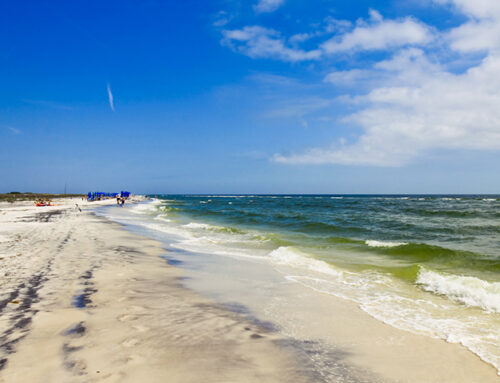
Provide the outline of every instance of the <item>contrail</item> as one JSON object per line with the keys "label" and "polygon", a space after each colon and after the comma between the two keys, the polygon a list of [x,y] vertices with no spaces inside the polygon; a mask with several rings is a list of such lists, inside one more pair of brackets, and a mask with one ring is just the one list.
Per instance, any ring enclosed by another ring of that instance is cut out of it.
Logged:
{"label": "contrail", "polygon": [[113,99],[113,95],[111,91],[110,86],[111,85],[107,84],[107,88],[109,103],[110,107],[114,113],[114,111],[115,111]]}

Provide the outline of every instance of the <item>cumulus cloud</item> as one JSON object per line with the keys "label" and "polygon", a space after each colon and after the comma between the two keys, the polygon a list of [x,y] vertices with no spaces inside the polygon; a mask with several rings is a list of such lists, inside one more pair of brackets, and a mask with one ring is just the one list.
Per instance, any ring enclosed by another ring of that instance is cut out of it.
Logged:
{"label": "cumulus cloud", "polygon": [[422,23],[409,17],[399,20],[384,20],[378,12],[372,11],[369,24],[362,22],[351,31],[347,33],[334,37],[322,44],[321,48],[327,53],[331,54],[352,51],[385,50],[410,45],[421,45],[432,41],[433,35],[429,27]]}
{"label": "cumulus cloud", "polygon": [[458,27],[454,28],[445,35],[452,49],[462,53],[467,53],[485,51],[494,51],[498,52],[500,48],[500,2],[495,0],[482,0],[478,1],[462,0],[434,0],[440,4],[449,4],[470,18],[469,20]]}
{"label": "cumulus cloud", "polygon": [[285,40],[278,31],[258,26],[247,26],[243,28],[235,30],[222,30],[223,38],[222,43],[231,47],[237,51],[253,58],[274,58],[286,61],[293,62],[318,59],[321,55],[320,50],[315,50],[307,51],[287,46]]}
{"label": "cumulus cloud", "polygon": [[327,35],[330,35],[334,33],[344,33],[352,27],[352,23],[347,20],[340,20],[333,18],[329,16],[324,21],[324,25],[315,30],[308,32],[301,33],[297,33],[289,37],[288,41],[293,44],[297,44],[305,42],[313,38],[320,37]]}
{"label": "cumulus cloud", "polygon": [[278,9],[278,8],[284,4],[285,0],[259,0],[254,6],[254,11],[257,13],[265,13],[272,12]]}
{"label": "cumulus cloud", "polygon": [[[399,20],[386,20],[377,12],[372,10],[367,21],[361,20],[354,26],[348,21],[329,18],[326,21],[326,26],[310,32],[295,34],[286,39],[276,30],[259,26],[246,26],[240,29],[222,31],[223,36],[222,44],[229,46],[241,53],[253,58],[269,58],[292,62],[317,60],[327,55],[358,51],[387,50],[405,46],[426,44],[434,38],[431,28],[409,17]],[[297,45],[316,37],[321,37],[335,32],[335,36],[321,43],[317,48],[307,50],[301,49]]]}
{"label": "cumulus cloud", "polygon": [[415,50],[398,53],[393,59],[379,63],[372,74],[376,78],[382,73],[386,78],[384,86],[375,87],[366,95],[353,97],[346,100],[362,107],[358,111],[344,118],[344,122],[363,128],[363,134],[352,144],[334,145],[327,148],[313,148],[300,153],[285,155],[279,154],[274,157],[277,162],[320,164],[328,163],[388,166],[397,166],[406,164],[422,154],[435,149],[457,149],[500,150],[500,63],[500,57],[491,55],[483,60],[481,64],[461,74],[455,74],[445,71],[439,66],[428,61],[423,52]]}
{"label": "cumulus cloud", "polygon": [[331,83],[338,86],[347,85],[351,85],[358,82],[362,80],[366,81],[370,81],[374,79],[373,71],[369,70],[359,69],[351,69],[349,70],[343,70],[330,72],[325,78],[325,82]]}
{"label": "cumulus cloud", "polygon": [[500,15],[500,3],[496,0],[434,0],[435,3],[443,5],[450,5],[456,8],[461,12],[467,16],[474,18],[486,19],[491,18],[498,18]]}
{"label": "cumulus cloud", "polygon": [[[437,4],[462,15],[464,21],[460,25],[444,30],[431,27],[412,17],[385,20],[377,11],[371,11],[369,18],[352,24],[344,23],[332,31],[332,35],[322,42],[314,43],[317,39],[325,39],[324,29],[295,34],[286,39],[279,31],[256,26],[224,32],[224,43],[249,57],[278,59],[291,62],[320,60],[324,67],[332,64],[332,60],[347,53],[356,53],[362,57],[363,52],[384,51],[377,62],[360,60],[358,66],[340,70],[333,67],[324,77],[324,82],[333,86],[342,94],[335,101],[337,111],[340,103],[346,103],[346,115],[339,114],[333,129],[340,124],[353,128],[352,133],[328,146],[314,147],[293,153],[278,153],[273,156],[275,162],[295,164],[323,164],[330,163],[356,165],[401,166],[416,160],[421,156],[437,150],[500,150],[500,0],[431,0]],[[319,107],[331,109],[333,102]],[[309,49],[300,48],[307,41]]]}

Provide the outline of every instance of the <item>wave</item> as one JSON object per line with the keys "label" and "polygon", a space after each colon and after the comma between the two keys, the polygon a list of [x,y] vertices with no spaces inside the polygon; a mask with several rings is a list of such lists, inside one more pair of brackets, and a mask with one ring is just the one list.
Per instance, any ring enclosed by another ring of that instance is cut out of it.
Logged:
{"label": "wave", "polygon": [[211,227],[211,225],[200,223],[196,223],[193,222],[189,223],[182,226],[188,228],[201,229],[207,229]]}
{"label": "wave", "polygon": [[188,231],[172,225],[159,224],[149,223],[140,223],[139,225],[146,228],[154,231],[161,232],[168,234],[170,234],[183,238],[183,239],[188,238],[193,238],[192,234]]}
{"label": "wave", "polygon": [[[347,273],[336,278],[302,275],[288,275],[284,277],[289,281],[295,282],[320,293],[331,295],[357,303],[361,309],[371,316],[393,327],[416,334],[445,340],[450,343],[461,344],[475,354],[484,361],[494,366],[500,375],[500,338],[491,330],[497,327],[497,319],[485,312],[474,314],[470,316],[463,315],[463,310],[449,301],[420,296],[410,291],[401,288],[398,284],[377,275],[366,274],[358,276],[359,280],[355,280],[353,275]],[[442,317],[446,312],[446,320]]]}
{"label": "wave", "polygon": [[153,219],[166,222],[170,222],[172,221],[164,216],[160,215],[157,216]]}
{"label": "wave", "polygon": [[170,244],[171,247],[181,249],[186,251],[209,255],[214,254],[234,258],[245,258],[251,260],[264,260],[268,258],[264,255],[259,255],[258,249],[252,249],[250,252],[249,249],[243,248],[228,247],[228,241],[220,240],[213,237],[204,236],[200,237],[194,237]]}
{"label": "wave", "polygon": [[500,313],[500,282],[488,282],[475,277],[447,274],[443,274],[429,270],[421,266],[416,283],[421,286],[424,290],[441,295],[443,295],[454,301],[462,303],[468,306],[478,307],[490,312]]}
{"label": "wave", "polygon": [[135,205],[130,208],[129,210],[134,213],[138,214],[149,213],[156,211],[158,206],[162,203],[162,201],[158,199],[153,199],[153,200]]}
{"label": "wave", "polygon": [[460,218],[465,218],[482,217],[484,214],[478,211],[453,210],[433,210],[413,208],[407,208],[403,209],[403,213],[404,212],[426,217],[437,217]]}
{"label": "wave", "polygon": [[383,247],[373,248],[372,251],[388,255],[400,257],[403,259],[417,263],[437,261],[449,262],[453,262],[457,260],[463,260],[464,261],[472,259],[478,259],[481,255],[468,251],[456,250],[435,245],[431,245],[423,243],[414,243],[410,242],[405,244],[401,243],[400,245],[391,247]]}
{"label": "wave", "polygon": [[247,233],[243,230],[232,227],[225,226],[221,226],[213,225],[202,223],[191,222],[182,226],[189,229],[200,229],[215,232],[233,234],[245,234]]}
{"label": "wave", "polygon": [[315,234],[315,233],[319,234],[326,233],[326,234],[336,232],[362,232],[366,231],[364,228],[352,226],[341,226],[328,223],[318,222],[307,222],[297,227],[297,230],[301,232],[311,233]]}
{"label": "wave", "polygon": [[[364,241],[356,239],[349,238],[343,237],[328,236],[328,237],[321,238],[321,241],[326,243],[329,244],[364,244]],[[315,240],[319,242],[316,238]]]}
{"label": "wave", "polygon": [[383,247],[388,248],[401,246],[408,245],[408,243],[402,242],[395,242],[383,241],[371,240],[367,240],[366,239],[365,244],[371,247]]}
{"label": "wave", "polygon": [[305,253],[297,249],[290,246],[282,246],[272,251],[269,255],[270,259],[275,263],[282,265],[290,266],[322,273],[337,276],[342,275],[342,272],[335,270],[327,263],[323,261],[312,258]]}
{"label": "wave", "polygon": [[159,207],[159,211],[160,210],[164,212],[177,212],[182,210],[176,207],[170,206],[164,206],[166,205]]}

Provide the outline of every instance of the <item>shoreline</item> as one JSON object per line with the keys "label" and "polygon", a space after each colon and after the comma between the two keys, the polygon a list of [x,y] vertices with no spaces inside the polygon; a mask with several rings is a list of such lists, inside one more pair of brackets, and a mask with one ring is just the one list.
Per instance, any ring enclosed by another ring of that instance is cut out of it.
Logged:
{"label": "shoreline", "polygon": [[[218,255],[212,252],[203,255],[203,249],[191,252],[176,245],[175,233],[175,229],[162,228],[146,219],[136,219],[136,214],[122,215],[119,210],[108,210],[110,219],[125,223],[129,230],[161,241],[173,252],[169,254],[174,263],[185,269],[188,278],[183,282],[187,287],[234,310],[242,306],[258,318],[275,324],[286,337],[295,340],[295,346],[317,360],[321,374],[326,375],[333,373],[333,379],[324,381],[337,381],[341,378],[335,375],[339,370],[359,373],[356,381],[365,381],[429,382],[469,383],[474,382],[500,382],[496,369],[460,344],[399,329],[364,311],[357,303],[296,283],[286,276],[296,275],[297,269],[275,264],[271,267],[264,259],[261,263],[257,258]],[[320,349],[312,350],[309,345],[321,345]],[[193,227],[204,223],[191,223]]]}
{"label": "shoreline", "polygon": [[182,286],[182,273],[159,256],[165,252],[157,242],[134,234],[84,208],[81,213],[67,200],[65,205],[38,211],[29,206],[18,206],[0,211],[0,231],[5,238],[0,244],[3,256],[2,291],[0,318],[0,382],[28,381],[33,382],[59,381],[74,382],[100,381],[111,382],[163,381],[190,382],[250,382],[309,381],[296,365],[295,356],[278,345],[283,339],[277,334],[256,323],[251,322]]}
{"label": "shoreline", "polygon": [[[179,254],[164,251],[164,244],[134,231],[131,227],[95,214],[95,207],[116,204],[111,200],[81,205],[82,213],[74,206],[75,200],[66,200],[62,206],[40,208],[19,204],[8,209],[0,206],[0,243],[3,266],[0,278],[3,287],[0,302],[0,382],[30,381],[105,382],[168,381],[177,382],[337,382],[500,382],[494,369],[460,346],[398,330],[371,317],[353,303],[330,296],[318,296],[303,286],[284,284],[276,292],[276,300],[288,299],[285,324],[242,298],[240,290],[234,289],[233,306],[215,299],[217,290],[205,282],[198,285],[187,270],[172,266],[167,260]],[[233,260],[234,268],[243,265],[245,273],[253,274],[250,266]],[[304,337],[290,330],[308,324]],[[224,290],[233,290],[229,280]],[[315,363],[325,366],[325,371],[318,369]],[[442,366],[444,371],[432,370]]]}

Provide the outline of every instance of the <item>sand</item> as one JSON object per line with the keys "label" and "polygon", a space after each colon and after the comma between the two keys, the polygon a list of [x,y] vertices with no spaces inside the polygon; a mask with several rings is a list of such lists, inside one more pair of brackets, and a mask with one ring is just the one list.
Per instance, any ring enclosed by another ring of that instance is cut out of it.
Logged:
{"label": "sand", "polygon": [[[255,382],[307,381],[293,355],[280,346],[280,335],[246,319],[183,287],[181,270],[169,265],[160,256],[164,251],[157,242],[130,233],[119,226],[93,214],[89,204],[76,200],[57,201],[60,206],[36,208],[24,203],[0,206],[0,266],[0,282],[2,286],[0,304],[0,382]],[[115,203],[103,201],[97,204]]]}

